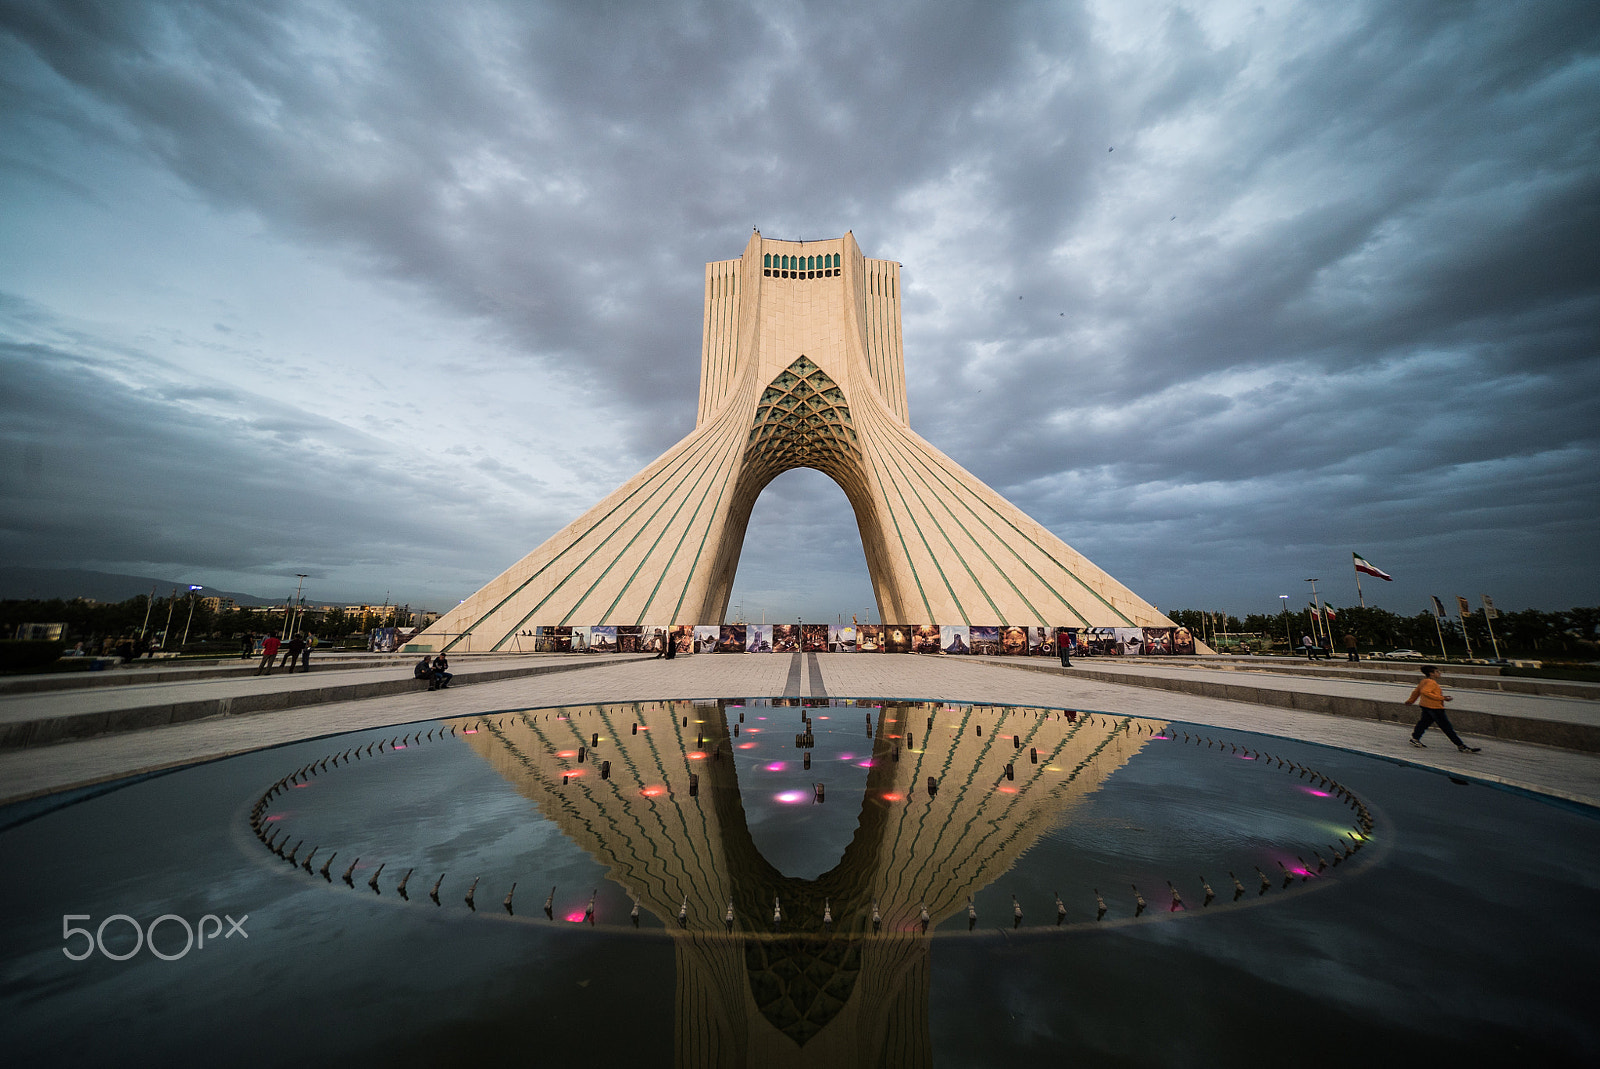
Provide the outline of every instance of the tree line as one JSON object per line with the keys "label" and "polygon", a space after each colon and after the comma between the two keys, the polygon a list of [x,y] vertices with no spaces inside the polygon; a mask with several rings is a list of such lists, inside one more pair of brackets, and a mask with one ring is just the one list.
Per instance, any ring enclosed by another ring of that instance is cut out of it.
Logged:
{"label": "tree line", "polygon": [[[158,597],[152,602],[147,594],[116,603],[71,599],[0,600],[0,638],[11,638],[22,623],[64,623],[63,641],[70,648],[81,641],[91,653],[104,641],[136,636],[147,627],[151,634],[169,629],[165,648],[177,649],[187,626],[189,645],[237,639],[245,634],[281,634],[286,620],[282,608],[275,611],[235,607],[215,613],[198,599]],[[391,607],[386,614],[354,612],[338,607],[323,611],[307,611],[298,617],[294,628],[328,640],[355,634],[377,626],[409,626],[413,618],[407,606]]]}
{"label": "tree line", "polygon": [[[1427,610],[1408,617],[1377,607],[1349,606],[1338,609],[1330,625],[1335,651],[1342,651],[1344,634],[1355,634],[1360,650],[1380,652],[1407,647],[1428,656],[1440,651],[1441,638],[1448,657],[1466,657],[1469,642],[1473,657],[1492,657],[1497,643],[1501,657],[1516,658],[1590,661],[1600,659],[1600,607],[1574,608],[1563,611],[1520,610],[1504,612],[1493,623],[1493,643],[1481,612],[1468,617],[1464,633],[1459,618],[1438,619]],[[1189,628],[1198,637],[1224,633],[1221,643],[1224,647],[1245,641],[1254,649],[1297,647],[1303,634],[1312,633],[1311,613],[1304,609],[1297,613],[1250,614],[1243,618],[1193,609],[1182,609],[1167,613],[1176,623]]]}

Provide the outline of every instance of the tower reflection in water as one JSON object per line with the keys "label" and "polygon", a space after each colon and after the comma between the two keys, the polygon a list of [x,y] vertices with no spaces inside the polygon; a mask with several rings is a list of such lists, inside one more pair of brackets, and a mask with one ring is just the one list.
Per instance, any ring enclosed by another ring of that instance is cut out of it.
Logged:
{"label": "tower reflection in water", "polygon": [[[930,1065],[928,1014],[930,952],[925,930],[954,915],[1145,745],[1125,720],[1024,708],[910,703],[772,699],[751,702],[610,704],[531,713],[466,737],[475,752],[608,870],[609,877],[666,925],[676,942],[676,1062],[683,1065]],[[831,805],[859,805],[859,819],[836,865],[812,879],[784,875],[758,849],[740,787],[757,774],[753,723],[738,723],[744,713],[760,713],[762,762],[782,747],[796,763],[812,741],[813,715],[833,717],[826,726],[840,733],[859,710],[872,734],[863,783],[829,783]],[[1148,732],[1164,725],[1141,721]]]}

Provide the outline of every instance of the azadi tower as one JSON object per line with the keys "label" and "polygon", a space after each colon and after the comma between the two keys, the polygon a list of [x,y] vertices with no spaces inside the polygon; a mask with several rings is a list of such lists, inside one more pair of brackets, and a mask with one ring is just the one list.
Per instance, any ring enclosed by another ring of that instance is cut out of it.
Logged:
{"label": "azadi tower", "polygon": [[886,623],[1009,624],[1040,626],[1173,626],[1170,620],[919,436],[910,428],[902,341],[898,263],[864,258],[851,233],[823,242],[774,241],[755,232],[740,258],[706,265],[701,383],[696,428],[645,469],[447,614],[418,639],[418,648],[482,652],[504,648],[528,628],[545,625],[717,623],[725,616],[749,517],[759,493],[777,475],[796,466],[820,469],[843,489],[855,513],[881,619]]}

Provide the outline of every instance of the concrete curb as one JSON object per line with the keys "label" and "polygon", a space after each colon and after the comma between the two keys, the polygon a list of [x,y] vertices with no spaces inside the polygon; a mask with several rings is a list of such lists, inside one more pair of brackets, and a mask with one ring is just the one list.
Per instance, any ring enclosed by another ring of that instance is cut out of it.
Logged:
{"label": "concrete curb", "polygon": [[[0,727],[0,751],[24,748],[218,717],[249,715],[298,707],[416,692],[424,687],[414,678],[391,679],[296,690],[151,704],[129,708],[18,721]],[[509,667],[475,672],[457,672],[451,686],[490,682],[583,669],[618,663],[609,657],[603,660]]]}
{"label": "concrete curb", "polygon": [[[1283,690],[1207,680],[1194,680],[1161,675],[1137,675],[1127,672],[1107,672],[1084,668],[1062,668],[1057,665],[1034,664],[1006,658],[982,658],[982,663],[1113,684],[1130,685],[1205,697],[1397,724],[1413,724],[1419,716],[1419,708],[1396,701],[1383,701],[1310,692]],[[1518,742],[1529,742],[1586,752],[1600,752],[1600,726],[1504,715],[1461,709],[1450,709],[1450,720],[1459,732]]]}
{"label": "concrete curb", "polygon": [[[237,661],[221,666],[177,668],[140,667],[131,668],[124,666],[101,671],[88,671],[16,677],[0,679],[0,695],[55,692],[120,686],[191,682],[254,676],[258,658],[247,662]],[[340,661],[331,659],[312,662],[311,671],[317,672],[404,665],[408,667],[416,662],[393,655],[374,655]],[[286,668],[274,669],[286,673]]]}

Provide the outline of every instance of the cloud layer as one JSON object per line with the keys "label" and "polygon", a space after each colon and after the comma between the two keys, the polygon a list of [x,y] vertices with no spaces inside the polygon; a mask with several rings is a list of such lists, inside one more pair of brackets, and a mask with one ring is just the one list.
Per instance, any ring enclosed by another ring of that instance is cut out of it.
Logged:
{"label": "cloud layer", "polygon": [[[753,224],[775,238],[857,235],[866,253],[905,264],[905,336],[913,423],[926,437],[1158,605],[1269,610],[1309,574],[1343,584],[1351,548],[1398,576],[1375,596],[1405,612],[1431,594],[1490,592],[1506,606],[1594,603],[1600,359],[1600,14],[1591,4],[750,4],[28,3],[0,3],[0,356],[5,368],[0,543],[13,563],[150,571],[273,596],[288,574],[313,571],[327,596],[452,604],[583,510],[693,425],[703,262],[737,255]],[[872,603],[853,518],[841,492],[810,472],[778,482],[757,507],[734,596],[748,617],[845,616]]]}

